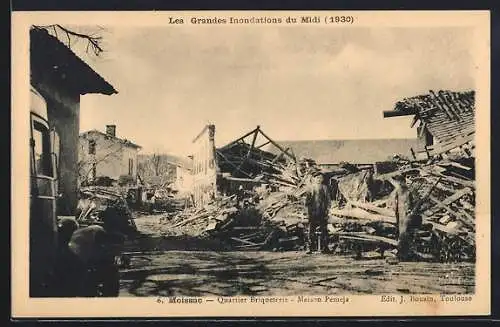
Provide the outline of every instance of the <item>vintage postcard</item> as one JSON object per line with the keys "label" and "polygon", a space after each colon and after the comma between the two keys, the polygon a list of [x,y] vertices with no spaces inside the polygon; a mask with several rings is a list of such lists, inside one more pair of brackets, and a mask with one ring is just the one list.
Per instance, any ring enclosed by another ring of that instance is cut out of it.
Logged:
{"label": "vintage postcard", "polygon": [[14,317],[68,317],[403,316],[488,315],[490,311],[490,16],[488,11],[329,11],[308,12],[245,11],[157,12],[14,12],[12,22],[13,93],[12,122],[12,313]]}

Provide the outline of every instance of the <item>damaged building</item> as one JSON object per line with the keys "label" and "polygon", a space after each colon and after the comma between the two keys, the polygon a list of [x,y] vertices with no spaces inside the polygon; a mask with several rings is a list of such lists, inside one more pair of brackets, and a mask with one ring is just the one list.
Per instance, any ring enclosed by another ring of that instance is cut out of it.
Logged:
{"label": "damaged building", "polygon": [[[277,169],[277,164],[284,164],[289,160],[296,160],[291,151],[282,147],[263,132],[259,126],[235,140],[219,148],[215,147],[215,125],[207,125],[193,141],[194,151],[192,157],[193,162],[192,169],[192,177],[194,201],[197,206],[205,204],[221,195],[234,194],[240,187],[250,189],[256,186],[268,183],[269,178],[275,177],[280,173]],[[271,146],[277,149],[273,153],[262,149],[267,146]]]}
{"label": "damaged building", "polygon": [[80,104],[81,96],[88,94],[97,94],[110,95],[118,93],[115,88],[56,37],[50,34],[44,28],[33,26],[30,30],[30,83],[46,104],[47,111],[50,128],[56,131],[59,136],[59,144],[55,145],[61,150],[58,162],[59,180],[59,191],[61,195],[58,201],[58,215],[72,215],[77,205],[78,175],[78,151],[80,116]]}
{"label": "damaged building", "polygon": [[[386,140],[327,141],[319,142],[313,147],[310,141],[294,142],[275,142],[258,127],[222,147],[215,147],[215,126],[208,125],[194,141],[196,151],[193,156],[196,207],[177,216],[165,228],[185,234],[220,239],[231,248],[241,250],[273,250],[303,249],[308,219],[302,201],[315,170],[321,170],[327,177],[333,197],[328,217],[328,242],[334,252],[340,254],[355,253],[358,258],[376,253],[392,256],[398,254],[398,220],[396,212],[394,178],[404,180],[413,199],[412,211],[423,219],[415,232],[412,242],[412,260],[437,260],[442,262],[475,261],[475,176],[474,153],[474,93],[442,91],[401,100],[396,103],[394,110],[383,113],[385,117],[414,115],[412,126],[418,125],[418,138],[395,140],[391,143]],[[238,199],[242,187],[246,192],[249,203],[241,205]],[[259,201],[252,201],[256,195]]]}
{"label": "damaged building", "polygon": [[137,179],[137,161],[138,151],[142,148],[129,140],[117,137],[116,132],[116,125],[106,125],[106,132],[102,132],[97,130],[92,130],[81,133],[79,137],[79,171],[80,183],[94,182],[99,178],[106,178],[115,181],[119,181],[120,177],[127,176],[132,183],[136,183]]}
{"label": "damaged building", "polygon": [[475,128],[475,91],[457,92],[439,90],[437,92],[432,90],[427,94],[406,98],[397,102],[392,110],[384,111],[384,117],[414,116],[410,127],[417,126],[417,133],[420,145],[422,149],[415,154],[419,158],[428,158],[448,152],[453,152],[462,151],[467,157],[473,157],[475,144],[474,140]]}

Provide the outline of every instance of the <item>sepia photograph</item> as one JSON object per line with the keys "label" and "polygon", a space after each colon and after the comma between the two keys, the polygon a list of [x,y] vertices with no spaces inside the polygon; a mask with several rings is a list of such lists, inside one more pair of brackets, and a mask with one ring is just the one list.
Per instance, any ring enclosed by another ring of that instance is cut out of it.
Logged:
{"label": "sepia photograph", "polygon": [[[481,139],[476,136],[480,120],[489,110],[489,88],[484,88],[488,66],[489,26],[477,25],[479,13],[463,14],[456,24],[451,15],[433,16],[429,24],[405,24],[404,15],[395,24],[362,21],[370,13],[149,13],[153,23],[142,24],[123,18],[105,20],[92,14],[44,16],[37,20],[26,14],[22,22],[26,53],[25,71],[19,70],[24,105],[19,105],[17,121],[25,129],[13,139],[19,139],[17,170],[27,169],[25,197],[18,200],[25,213],[26,229],[12,225],[26,244],[14,257],[25,255],[27,297],[36,300],[108,298],[117,301],[149,299],[149,303],[186,306],[194,315],[201,305],[217,306],[227,315],[245,305],[350,305],[361,315],[364,295],[393,313],[430,310],[428,314],[441,314],[441,305],[470,305],[490,299],[476,298],[480,282],[489,287],[489,264],[477,262],[489,246],[489,207],[488,178],[489,121],[483,122]],[[478,41],[485,30],[484,44]]]}

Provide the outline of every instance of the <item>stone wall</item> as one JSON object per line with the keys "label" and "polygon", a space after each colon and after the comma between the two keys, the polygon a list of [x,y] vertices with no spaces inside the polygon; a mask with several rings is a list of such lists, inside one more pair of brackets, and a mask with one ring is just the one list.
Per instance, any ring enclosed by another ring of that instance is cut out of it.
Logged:
{"label": "stone wall", "polygon": [[78,150],[80,98],[78,93],[66,89],[52,83],[48,79],[44,79],[42,74],[36,74],[38,72],[32,72],[39,78],[32,78],[32,84],[40,93],[45,99],[47,103],[48,118],[50,127],[55,129],[60,138],[60,154],[58,171],[59,175],[58,185],[61,196],[58,201],[58,215],[73,215],[77,204],[77,180],[78,176],[77,172]]}

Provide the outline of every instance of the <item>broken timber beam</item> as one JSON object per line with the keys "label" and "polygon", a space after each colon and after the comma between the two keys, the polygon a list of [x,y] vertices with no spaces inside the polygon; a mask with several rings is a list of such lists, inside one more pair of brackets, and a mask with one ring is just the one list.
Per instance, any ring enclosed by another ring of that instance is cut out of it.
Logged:
{"label": "broken timber beam", "polygon": [[243,140],[247,137],[260,130],[260,128],[258,125],[257,128],[249,132],[237,139],[229,143],[221,148],[219,149],[225,149],[233,145],[234,144],[239,142]]}
{"label": "broken timber beam", "polygon": [[398,246],[398,242],[395,240],[389,238],[373,235],[348,235],[348,233],[341,233],[343,234],[338,236],[342,239],[347,239],[351,240],[358,241],[373,243],[381,243],[388,244],[392,246]]}
{"label": "broken timber beam", "polygon": [[259,244],[245,240],[238,238],[234,237],[230,237],[230,239],[252,246],[258,246],[263,244]]}
{"label": "broken timber beam", "polygon": [[395,217],[395,212],[386,208],[381,208],[374,205],[368,202],[364,203],[357,201],[351,201],[347,202],[353,206],[363,209],[376,212],[376,213],[384,216]]}
{"label": "broken timber beam", "polygon": [[258,135],[258,130],[259,132],[260,128],[261,127],[257,126],[256,130],[255,130],[251,145],[249,149],[246,157],[249,158],[252,151],[254,149],[256,140]]}
{"label": "broken timber beam", "polygon": [[[454,210],[447,204],[434,197],[430,196],[429,199],[431,199],[439,208],[443,208],[458,219],[459,220],[465,225],[470,228],[473,228],[474,224],[474,218],[465,212],[464,211],[458,212]],[[434,214],[436,210],[433,210]]]}
{"label": "broken timber beam", "polygon": [[259,149],[271,143],[270,141],[267,141],[262,144],[256,147],[258,149]]}
{"label": "broken timber beam", "polygon": [[450,182],[463,185],[464,186],[475,189],[475,182],[473,181],[463,180],[463,179],[451,176],[445,175],[441,173],[431,172],[432,175],[440,177],[444,180]]}
{"label": "broken timber beam", "polygon": [[273,140],[268,136],[261,130],[259,128],[259,131],[263,137],[264,136],[267,139],[275,146],[280,150],[286,154],[288,156],[295,162],[296,160],[296,158],[285,149]]}
{"label": "broken timber beam", "polygon": [[221,151],[217,150],[216,149],[216,154],[220,155],[223,159],[238,171],[239,171],[245,175],[250,178],[253,178],[253,176],[248,173],[247,173],[241,169],[241,168],[237,166],[224,155]]}
{"label": "broken timber beam", "polygon": [[400,111],[392,110],[388,110],[390,111],[383,111],[383,117],[386,118],[394,117],[405,116],[413,115],[417,114],[417,110],[409,110],[404,112]]}
{"label": "broken timber beam", "polygon": [[392,216],[388,216],[377,214],[373,214],[366,211],[360,208],[353,208],[349,209],[330,209],[330,213],[336,216],[342,216],[350,218],[373,221],[379,221],[391,223],[393,224],[396,223],[396,218]]}

